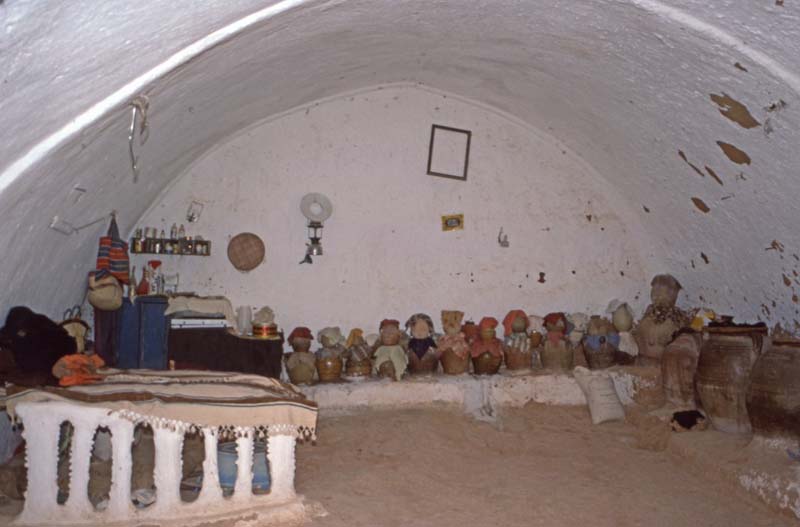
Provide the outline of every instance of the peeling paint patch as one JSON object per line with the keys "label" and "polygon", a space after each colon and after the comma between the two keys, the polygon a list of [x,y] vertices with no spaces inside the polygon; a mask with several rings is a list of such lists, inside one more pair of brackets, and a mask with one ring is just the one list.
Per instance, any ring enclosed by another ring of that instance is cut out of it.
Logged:
{"label": "peeling paint patch", "polygon": [[721,141],[717,141],[717,143],[722,150],[729,159],[733,162],[737,164],[745,164],[750,165],[751,159],[747,153],[732,145],[728,143]]}
{"label": "peeling paint patch", "polygon": [[700,211],[704,213],[709,213],[710,209],[705,202],[701,199],[696,197],[692,197],[691,199],[694,204]]}
{"label": "peeling paint patch", "polygon": [[690,162],[685,154],[682,150],[678,151],[680,157],[698,174],[702,177],[705,177],[705,174],[695,165]]}
{"label": "peeling paint patch", "polygon": [[746,106],[723,92],[722,95],[710,94],[711,100],[719,106],[719,110],[722,115],[746,129],[752,129],[761,125],[750,113]]}
{"label": "peeling paint patch", "polygon": [[723,182],[715,172],[714,170],[707,166],[704,167],[707,172],[715,181],[721,185],[723,185]]}

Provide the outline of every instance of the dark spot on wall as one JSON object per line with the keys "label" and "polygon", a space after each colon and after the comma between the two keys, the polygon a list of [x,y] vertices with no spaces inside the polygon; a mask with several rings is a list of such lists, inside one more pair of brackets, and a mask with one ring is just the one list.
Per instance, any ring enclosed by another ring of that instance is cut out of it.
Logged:
{"label": "dark spot on wall", "polygon": [[740,70],[745,72],[749,72],[748,71],[741,63],[737,62],[733,66]]}
{"label": "dark spot on wall", "polygon": [[792,283],[789,277],[787,277],[784,273],[782,276],[785,286],[790,287],[791,287]]}
{"label": "dark spot on wall", "polygon": [[571,272],[574,276],[576,274],[576,270],[572,270]]}
{"label": "dark spot on wall", "polygon": [[692,258],[691,262],[691,266],[694,270],[696,268],[694,260]]}
{"label": "dark spot on wall", "polygon": [[624,271],[620,271],[620,276],[623,276],[624,278],[625,274]]}
{"label": "dark spot on wall", "polygon": [[691,199],[697,209],[704,213],[709,213],[710,209],[705,202],[701,199],[696,197],[692,197]]}
{"label": "dark spot on wall", "polygon": [[792,296],[792,300],[795,304],[796,303],[800,302],[800,299],[799,299],[797,294],[793,294]]}
{"label": "dark spot on wall", "polygon": [[538,282],[541,283],[545,283],[545,273],[543,272],[539,272],[539,277]]}
{"label": "dark spot on wall", "polygon": [[717,143],[722,150],[729,159],[733,162],[737,164],[743,164],[750,165],[751,159],[747,153],[732,145],[721,141],[717,141]]}
{"label": "dark spot on wall", "polygon": [[711,100],[719,106],[719,110],[722,115],[746,129],[752,129],[761,125],[750,113],[746,106],[723,92],[723,95],[710,94]]}
{"label": "dark spot on wall", "polygon": [[721,185],[723,185],[722,181],[715,172],[714,170],[707,166],[704,167],[707,172],[715,181]]}
{"label": "dark spot on wall", "polygon": [[765,251],[773,250],[777,250],[780,254],[784,252],[784,245],[780,242],[776,240],[773,240],[770,245],[770,246],[765,249]]}
{"label": "dark spot on wall", "polygon": [[680,157],[698,174],[702,177],[705,177],[705,174],[695,165],[690,162],[689,161],[685,154],[682,150],[678,151]]}
{"label": "dark spot on wall", "polygon": [[650,213],[650,209],[648,207],[643,205],[643,209],[646,213]]}
{"label": "dark spot on wall", "polygon": [[784,0],[776,0],[775,3],[776,7],[777,6],[783,7],[784,5]]}
{"label": "dark spot on wall", "polygon": [[700,254],[705,264],[709,264],[709,259],[702,251]]}
{"label": "dark spot on wall", "polygon": [[771,313],[768,306],[767,305],[762,303],[761,306],[762,310],[767,317],[769,317]]}
{"label": "dark spot on wall", "polygon": [[585,216],[588,222],[591,222],[592,221],[592,217],[594,217],[590,214],[589,214],[585,215]]}

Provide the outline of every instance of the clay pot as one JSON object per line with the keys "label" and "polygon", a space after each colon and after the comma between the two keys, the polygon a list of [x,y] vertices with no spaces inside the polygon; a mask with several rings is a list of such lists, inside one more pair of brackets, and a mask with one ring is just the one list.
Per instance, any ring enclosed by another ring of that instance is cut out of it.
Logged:
{"label": "clay pot", "polygon": [[315,361],[315,357],[312,353],[299,351],[296,351],[285,356],[286,369],[291,383],[296,385],[309,384],[313,382],[316,372]]}
{"label": "clay pot", "polygon": [[316,365],[320,382],[332,382],[338,380],[341,376],[343,368],[343,362],[341,357],[327,357],[325,358],[318,358],[316,361]]}
{"label": "clay pot", "polygon": [[433,375],[438,369],[439,358],[433,353],[426,353],[420,360],[414,352],[409,352],[408,355],[409,360],[408,367],[410,373],[416,375]]}
{"label": "clay pot", "polygon": [[622,304],[614,310],[612,317],[612,322],[616,331],[621,332],[629,332],[633,325],[633,316],[630,307],[626,304]]}
{"label": "clay pot", "polygon": [[776,340],[766,352],[757,359],[752,369],[750,386],[747,396],[746,405],[754,433],[768,437],[800,438],[800,340]]}
{"label": "clay pot", "polygon": [[381,334],[381,341],[382,345],[390,346],[397,345],[400,341],[402,337],[402,333],[398,331],[394,330],[384,331]]}
{"label": "clay pot", "polygon": [[349,377],[369,377],[371,374],[372,364],[370,359],[367,358],[359,361],[351,359],[347,361],[347,367],[346,365],[345,375]]}
{"label": "clay pot", "polygon": [[497,373],[502,363],[502,356],[495,355],[487,351],[477,357],[473,357],[472,360],[474,373],[477,375],[491,375]]}
{"label": "clay pot", "polygon": [[290,346],[291,346],[294,352],[309,352],[311,345],[311,339],[304,338],[300,337],[296,337],[290,342]]}
{"label": "clay pot", "polygon": [[463,358],[459,357],[456,353],[449,349],[447,349],[441,355],[440,359],[444,373],[450,375],[460,375],[469,372],[470,357],[468,355]]}
{"label": "clay pot", "polygon": [[524,352],[514,348],[508,347],[504,350],[504,353],[506,368],[511,371],[517,371],[528,370],[532,368],[532,362],[533,354],[531,350]]}
{"label": "clay pot", "polygon": [[467,342],[471,344],[473,342],[479,337],[480,330],[478,326],[472,322],[468,322],[463,325],[461,329],[465,336]]}
{"label": "clay pot", "polygon": [[394,365],[391,360],[386,360],[379,365],[378,370],[379,376],[383,378],[389,378],[395,381],[395,375],[396,371]]}
{"label": "clay pot", "polygon": [[667,401],[678,407],[692,409],[696,408],[696,396],[694,380],[702,342],[702,335],[698,333],[683,333],[665,348],[661,366],[663,387]]}
{"label": "clay pot", "polygon": [[725,432],[737,434],[745,434],[752,431],[746,405],[746,398],[752,366],[760,354],[764,336],[768,333],[766,327],[750,326],[737,326],[735,327],[707,327],[703,333],[703,344],[700,354],[695,378],[698,395],[705,411],[715,429]]}
{"label": "clay pot", "polygon": [[535,348],[539,347],[542,343],[544,337],[542,333],[535,331],[530,334],[530,338],[531,348]]}
{"label": "clay pot", "polygon": [[592,370],[604,369],[613,366],[615,363],[616,348],[606,341],[604,341],[599,347],[594,348],[584,343],[583,347],[584,353],[589,369]]}
{"label": "clay pot", "polygon": [[291,383],[296,385],[311,384],[313,381],[316,370],[311,364],[300,362],[290,369],[287,368],[287,372]]}
{"label": "clay pot", "polygon": [[573,352],[566,341],[562,340],[557,343],[546,340],[541,352],[541,357],[542,367],[545,369],[559,371],[572,371],[574,364]]}

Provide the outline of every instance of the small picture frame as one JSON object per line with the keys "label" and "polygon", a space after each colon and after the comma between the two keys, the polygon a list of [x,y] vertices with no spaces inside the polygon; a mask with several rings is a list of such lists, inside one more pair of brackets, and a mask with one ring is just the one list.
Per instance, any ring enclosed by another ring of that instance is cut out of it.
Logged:
{"label": "small picture frame", "polygon": [[463,230],[464,226],[464,214],[452,214],[448,215],[441,215],[442,231],[446,231]]}
{"label": "small picture frame", "polygon": [[428,175],[466,181],[468,170],[471,136],[471,131],[434,124],[431,130],[427,170]]}

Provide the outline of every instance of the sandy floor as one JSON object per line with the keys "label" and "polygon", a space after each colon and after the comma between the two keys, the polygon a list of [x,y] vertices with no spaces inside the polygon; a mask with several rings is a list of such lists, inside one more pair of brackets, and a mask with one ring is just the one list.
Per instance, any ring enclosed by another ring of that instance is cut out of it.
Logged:
{"label": "sandy floor", "polygon": [[479,423],[458,413],[441,409],[363,413],[359,415],[321,418],[318,444],[298,446],[297,490],[309,500],[321,503],[329,514],[313,521],[313,526],[470,526],[474,525],[615,526],[769,526],[798,525],[710,479],[702,479],[675,463],[670,454],[635,449],[634,429],[626,423],[610,423],[592,427],[586,409],[530,405],[522,410],[507,410],[496,424]]}

